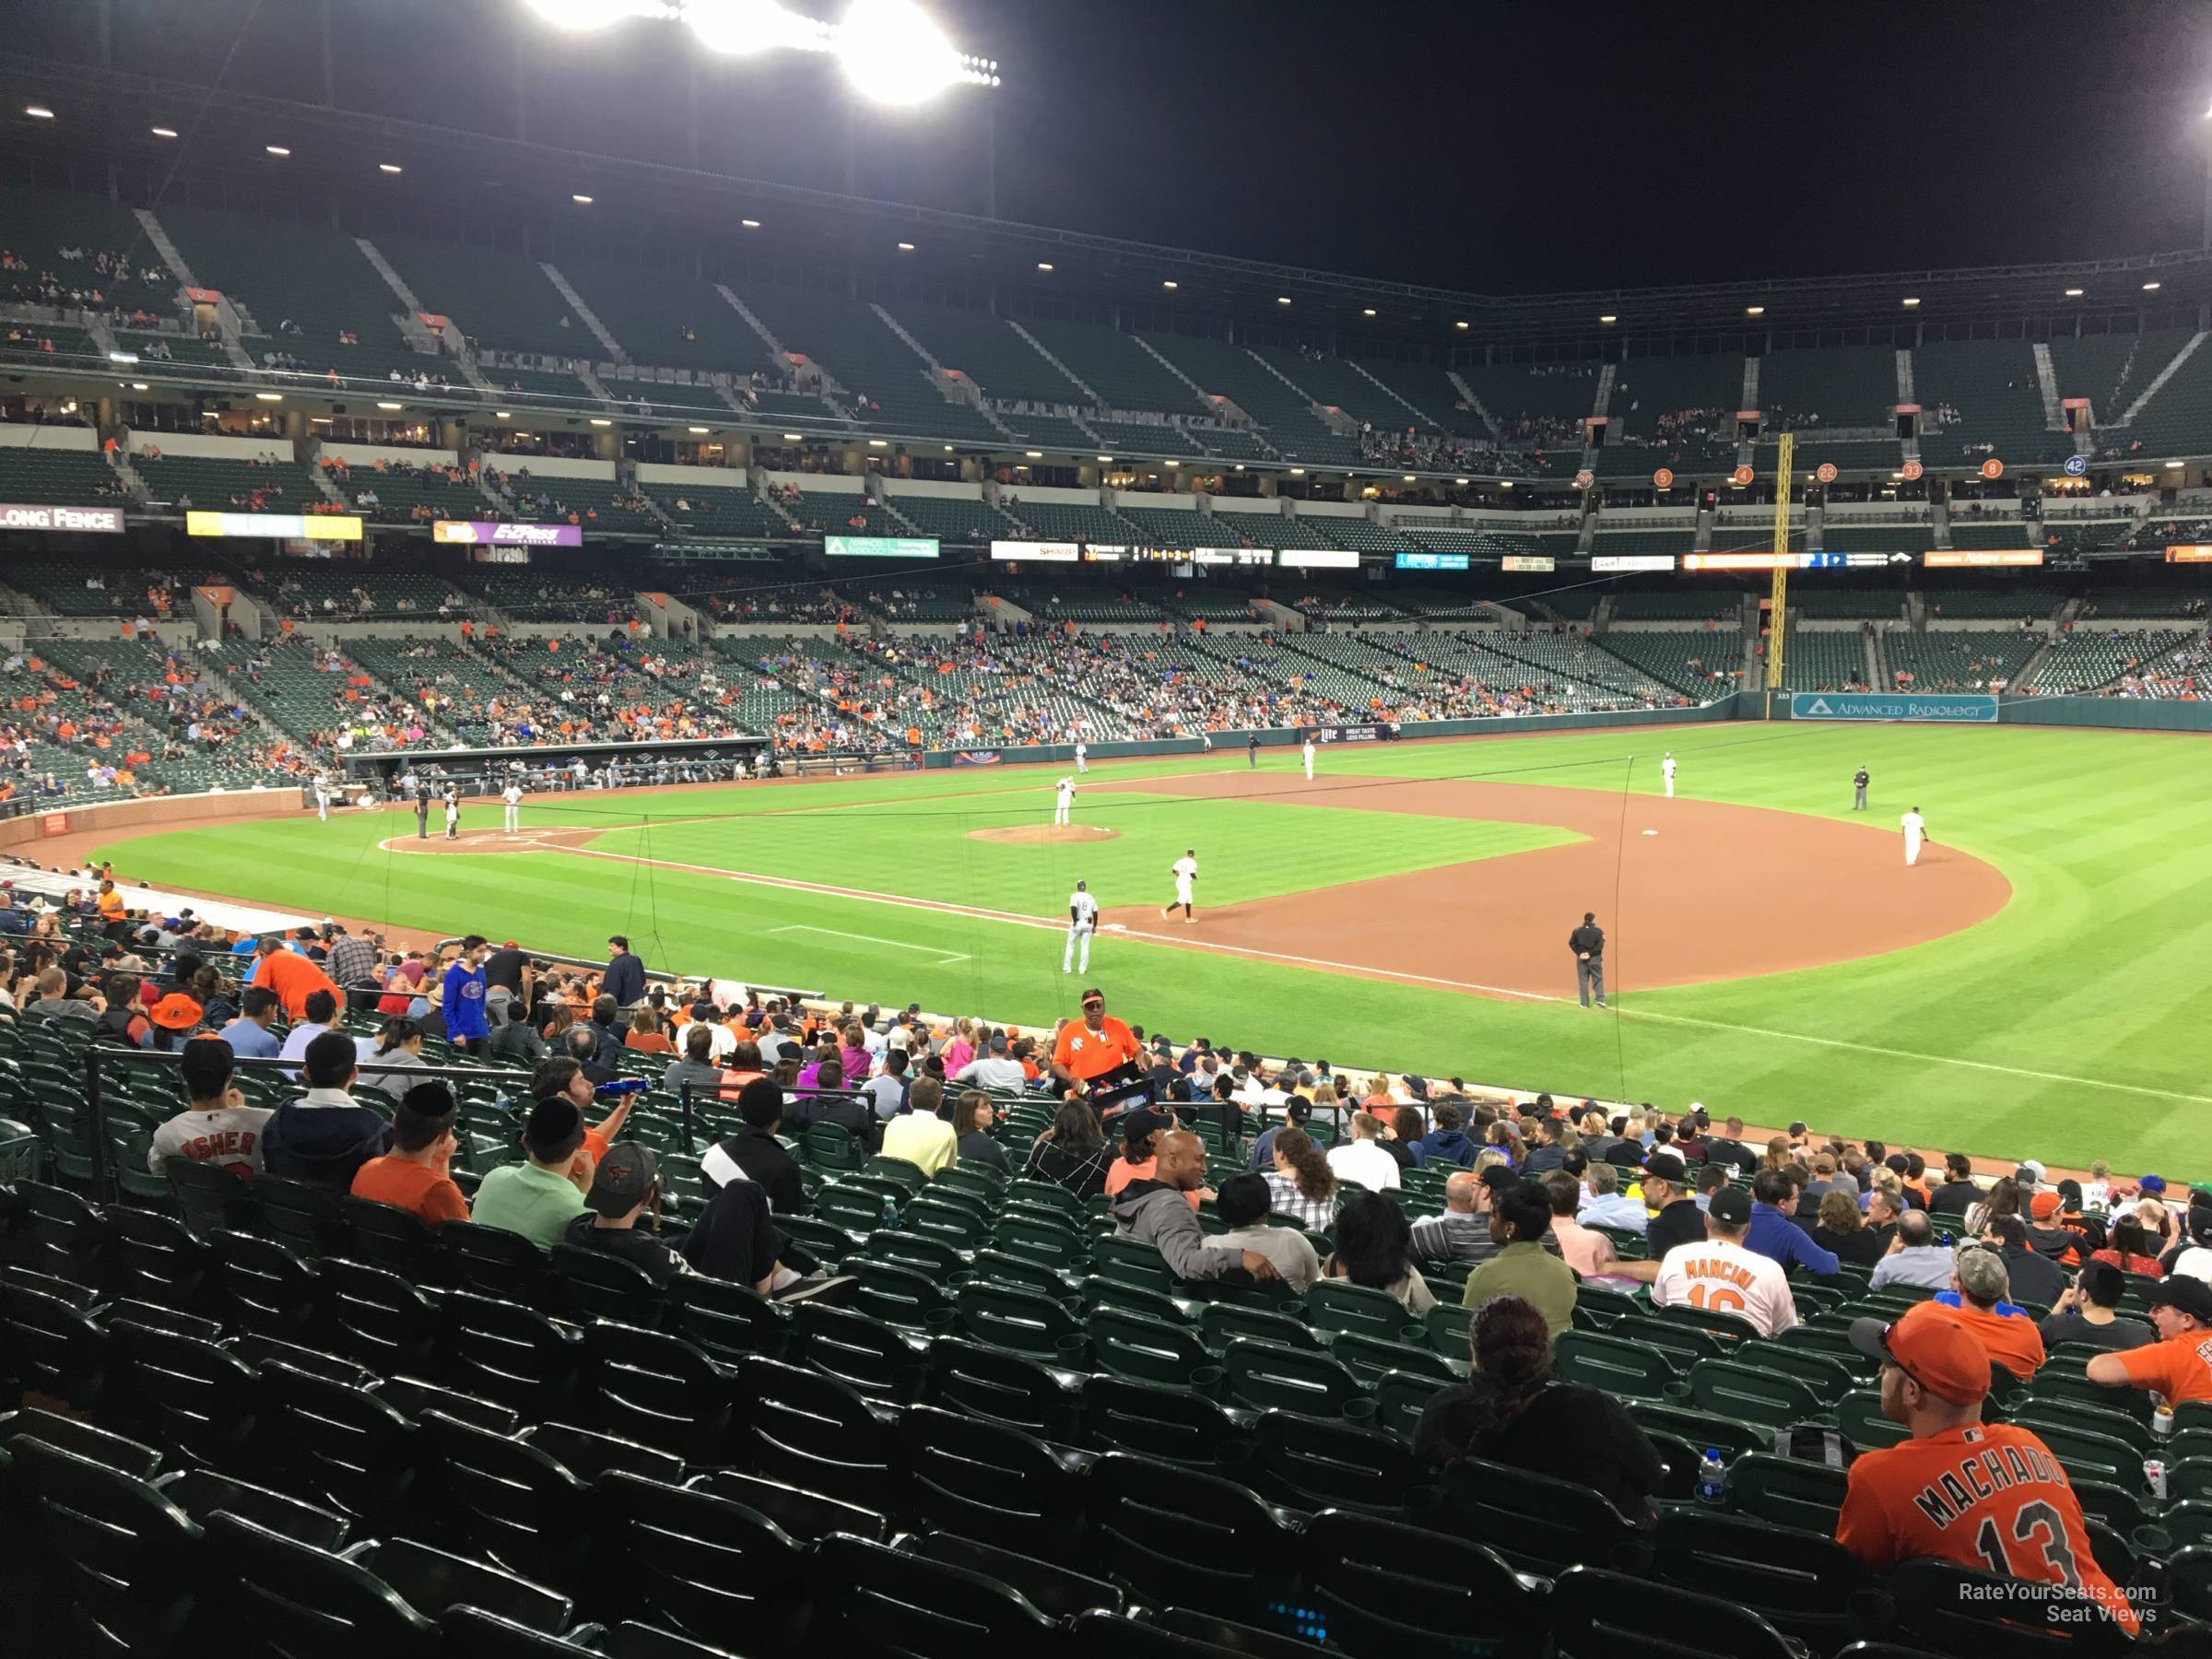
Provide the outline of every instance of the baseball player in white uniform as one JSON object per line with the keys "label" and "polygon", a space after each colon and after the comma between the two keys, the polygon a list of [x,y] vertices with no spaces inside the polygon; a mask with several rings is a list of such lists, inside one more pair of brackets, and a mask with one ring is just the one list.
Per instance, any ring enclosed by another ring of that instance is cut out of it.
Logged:
{"label": "baseball player in white uniform", "polygon": [[1079,943],[1080,955],[1079,971],[1087,972],[1091,940],[1096,931],[1099,908],[1095,900],[1088,892],[1086,882],[1079,880],[1068,900],[1069,925],[1064,955],[1063,973],[1079,970],[1071,966],[1077,956]]}
{"label": "baseball player in white uniform", "polygon": [[1088,745],[1079,737],[1075,743],[1074,751],[1078,774],[1088,773],[1087,760]]}
{"label": "baseball player in white uniform", "polygon": [[1665,1253],[1651,1288],[1650,1298],[1654,1306],[1682,1305],[1724,1312],[1747,1320],[1762,1335],[1771,1336],[1798,1323],[1793,1296],[1784,1268],[1775,1260],[1745,1248],[1742,1242],[1750,1220],[1751,1194],[1744,1190],[1723,1187],[1713,1194],[1707,1218],[1708,1239],[1677,1246]]}
{"label": "baseball player in white uniform", "polygon": [[1194,849],[1187,849],[1184,856],[1171,866],[1175,884],[1175,900],[1162,911],[1163,919],[1170,917],[1178,906],[1182,907],[1186,924],[1194,920],[1193,910],[1194,888],[1197,866]]}
{"label": "baseball player in white uniform", "polygon": [[444,805],[445,838],[451,840],[458,838],[457,827],[460,811],[460,803],[457,788],[450,785],[443,798]]}
{"label": "baseball player in white uniform", "polygon": [[518,831],[520,828],[520,806],[524,798],[524,792],[519,782],[511,780],[502,792],[504,830],[509,832]]}
{"label": "baseball player in white uniform", "polygon": [[1670,751],[1664,754],[1661,768],[1666,798],[1675,798],[1677,763]]}
{"label": "baseball player in white uniform", "polygon": [[320,821],[326,822],[330,799],[329,780],[325,774],[318,772],[312,779],[312,789]]}
{"label": "baseball player in white uniform", "polygon": [[1315,745],[1312,737],[1309,735],[1302,740],[1301,754],[1304,774],[1307,781],[1312,782],[1314,776]]}
{"label": "baseball player in white uniform", "polygon": [[1055,801],[1053,823],[1054,827],[1068,827],[1071,822],[1071,814],[1075,785],[1072,778],[1064,776],[1055,783]]}
{"label": "baseball player in white uniform", "polygon": [[1900,822],[1904,838],[1904,862],[1908,867],[1914,865],[1920,855],[1925,836],[1924,820],[1918,807],[1914,806],[1902,816]]}

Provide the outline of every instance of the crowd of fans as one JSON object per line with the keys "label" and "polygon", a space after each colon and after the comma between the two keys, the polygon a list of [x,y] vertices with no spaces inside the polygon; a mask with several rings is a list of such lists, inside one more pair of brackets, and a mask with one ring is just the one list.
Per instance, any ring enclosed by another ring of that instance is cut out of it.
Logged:
{"label": "crowd of fans", "polygon": [[10,301],[83,310],[127,312],[130,321],[148,315],[121,289],[133,283],[157,288],[173,287],[174,279],[163,265],[126,253],[67,244],[58,250],[56,265],[40,262],[37,266],[10,248],[0,248],[0,298]]}
{"label": "crowd of fans", "polygon": [[[1568,1332],[1672,1309],[1751,1361],[1819,1307],[1875,1309],[1836,1333],[1880,1373],[1879,1406],[1896,1443],[1851,1444],[1834,1538],[1871,1572],[1922,1554],[2088,1594],[2131,1631],[2138,1618],[2092,1552],[2063,1441],[2055,1453],[2026,1421],[1983,1425],[1986,1398],[2035,1388],[2045,1371],[2150,1396],[2152,1430],[2212,1395],[2212,1189],[2052,1169],[2031,1158],[1978,1173],[1971,1159],[1789,1128],[1757,1136],[1736,1117],[1473,1089],[1463,1081],[1268,1059],[1200,1035],[1178,1041],[1110,1014],[1099,991],[1049,1028],[791,1000],[720,980],[653,982],[619,935],[599,971],[560,967],[474,934],[429,950],[331,922],[259,939],[133,906],[108,869],[88,867],[57,907],[0,896],[0,983],[18,1020],[119,1049],[179,1053],[182,1106],[143,1141],[151,1173],[195,1163],[396,1206],[436,1230],[458,1222],[620,1256],[659,1285],[700,1274],[776,1297],[830,1293],[841,1276],[810,1227],[845,1186],[800,1159],[880,1158],[924,1182],[1028,1181],[1104,1208],[1116,1238],[1150,1248],[1186,1289],[1266,1283],[1296,1301],[1326,1286],[1369,1290],[1415,1321],[1456,1303],[1472,1369],[1434,1390],[1408,1436],[1416,1465],[1516,1469],[1585,1488],[1632,1533],[1654,1523],[1670,1457],[1606,1371],[1569,1366]],[[1942,1499],[1962,1510],[2025,1482],[2073,1553],[1985,1551],[1976,1533],[1917,1527],[1924,1464],[1985,1437],[2014,1476]],[[522,1090],[489,1142],[434,1068],[446,1057],[508,1066]],[[648,1115],[681,1089],[711,1127],[696,1156],[677,1160]],[[241,1055],[294,1063],[291,1080],[250,1100],[238,1085]],[[629,1077],[656,1090],[601,1107],[596,1090]]]}

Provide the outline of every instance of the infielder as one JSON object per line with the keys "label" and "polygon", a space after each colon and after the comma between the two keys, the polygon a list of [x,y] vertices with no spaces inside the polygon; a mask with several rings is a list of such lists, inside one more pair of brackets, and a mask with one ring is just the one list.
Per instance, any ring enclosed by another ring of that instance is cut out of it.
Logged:
{"label": "infielder", "polygon": [[457,826],[460,814],[460,800],[456,787],[450,785],[443,798],[444,809],[445,839],[452,840],[458,839]]}
{"label": "infielder", "polygon": [[1865,810],[1868,805],[1867,796],[1870,773],[1863,764],[1855,772],[1853,780],[1854,792],[1853,810]]}
{"label": "infielder", "polygon": [[520,806],[524,798],[524,792],[519,782],[511,780],[502,792],[504,830],[509,832],[518,831],[520,828]]}
{"label": "infielder", "polygon": [[1163,920],[1171,916],[1178,906],[1182,907],[1186,924],[1193,922],[1194,886],[1197,869],[1194,849],[1188,849],[1184,856],[1171,866],[1175,884],[1175,900],[1162,910]]}
{"label": "infielder", "polygon": [[1068,827],[1071,822],[1072,803],[1075,792],[1075,785],[1072,777],[1064,776],[1055,783],[1055,800],[1053,822],[1054,827]]}
{"label": "infielder", "polygon": [[1080,945],[1079,971],[1087,972],[1091,940],[1096,931],[1099,908],[1094,899],[1088,891],[1087,883],[1079,879],[1068,901],[1069,925],[1064,952],[1063,973],[1077,971],[1071,964]]}
{"label": "infielder", "polygon": [[1926,836],[1924,820],[1918,807],[1914,806],[1902,816],[1900,822],[1904,838],[1904,862],[1909,868],[1916,864]]}
{"label": "infielder", "polygon": [[312,779],[312,789],[320,821],[326,822],[330,797],[328,778],[319,771]]}
{"label": "infielder", "polygon": [[1661,765],[1665,798],[1675,798],[1677,763],[1670,751],[1664,754]]}
{"label": "infielder", "polygon": [[1088,773],[1087,760],[1088,747],[1086,742],[1078,737],[1074,746],[1074,752],[1078,774]]}
{"label": "infielder", "polygon": [[1314,775],[1315,745],[1312,735],[1308,735],[1303,739],[1301,748],[1301,756],[1305,779],[1309,782],[1312,782]]}

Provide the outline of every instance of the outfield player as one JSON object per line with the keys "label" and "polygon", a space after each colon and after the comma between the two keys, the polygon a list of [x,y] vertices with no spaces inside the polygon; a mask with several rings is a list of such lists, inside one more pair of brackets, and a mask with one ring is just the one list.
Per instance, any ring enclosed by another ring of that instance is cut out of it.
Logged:
{"label": "outfield player", "polygon": [[1178,906],[1182,907],[1186,924],[1194,920],[1193,910],[1194,888],[1197,866],[1194,849],[1187,849],[1184,856],[1173,865],[1171,871],[1175,882],[1176,900],[1161,912],[1163,919],[1170,917]]}
{"label": "outfield player", "polygon": [[[1851,1465],[1835,1536],[1839,1544],[1877,1574],[1910,1559],[1935,1558],[2030,1583],[2063,1585],[2104,1608],[2132,1635],[2140,1618],[2096,1561],[2079,1500],[2058,1460],[2038,1435],[2024,1428],[1981,1421],[1990,1379],[1988,1355],[1951,1308],[1932,1301],[1917,1304],[1893,1324],[1862,1317],[1849,1329],[1853,1347],[1881,1362],[1880,1396],[1883,1417],[1907,1427],[1911,1437],[1892,1446],[1865,1452]],[[2022,1602],[2016,1617],[2040,1623],[2039,1609]]]}
{"label": "outfield player", "polygon": [[[1068,901],[1069,925],[1064,956],[1063,971],[1088,971],[1090,943],[1096,930],[1099,907],[1088,890],[1086,882],[1079,879]],[[1077,955],[1078,941],[1080,946],[1080,966],[1071,966]]]}
{"label": "outfield player", "polygon": [[1674,798],[1676,794],[1677,762],[1669,750],[1664,754],[1661,765],[1665,798]]}
{"label": "outfield player", "polygon": [[1068,827],[1071,822],[1072,803],[1075,792],[1075,785],[1072,778],[1064,775],[1055,785],[1055,804],[1053,822],[1054,827]]}
{"label": "outfield player", "polygon": [[1861,765],[1855,772],[1853,780],[1854,793],[1853,810],[1865,810],[1868,805],[1867,794],[1870,777],[1866,766]]}
{"label": "outfield player", "polygon": [[509,832],[518,831],[520,828],[520,806],[524,797],[524,792],[518,781],[511,780],[502,792],[504,830]]}
{"label": "outfield player", "polygon": [[1088,747],[1084,740],[1078,737],[1074,746],[1074,752],[1078,774],[1085,774],[1088,771],[1087,761]]}
{"label": "outfield player", "polygon": [[1301,747],[1301,756],[1305,779],[1310,782],[1314,778],[1315,744],[1312,735],[1309,734],[1304,736]]}
{"label": "outfield player", "polygon": [[320,821],[326,822],[329,803],[331,798],[329,779],[324,773],[317,772],[312,779],[311,788]]}
{"label": "outfield player", "polygon": [[1649,1294],[1653,1306],[1686,1305],[1701,1310],[1724,1312],[1748,1321],[1761,1335],[1771,1336],[1797,1323],[1794,1299],[1784,1269],[1777,1260],[1745,1248],[1744,1241],[1751,1218],[1752,1194],[1741,1189],[1724,1186],[1712,1194],[1706,1217],[1707,1239],[1677,1246],[1665,1254]]}
{"label": "outfield player", "polygon": [[452,840],[459,839],[457,829],[460,811],[460,801],[457,786],[449,784],[443,798],[444,806],[445,839]]}
{"label": "outfield player", "polygon": [[1900,819],[1904,841],[1904,862],[1908,867],[1916,865],[1926,835],[1924,820],[1918,807],[1913,806]]}

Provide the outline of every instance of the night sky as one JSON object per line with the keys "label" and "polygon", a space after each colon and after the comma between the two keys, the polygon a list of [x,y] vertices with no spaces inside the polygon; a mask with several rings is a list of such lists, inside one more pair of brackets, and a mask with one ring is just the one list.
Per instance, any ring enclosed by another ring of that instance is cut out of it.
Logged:
{"label": "night sky", "polygon": [[[994,147],[1001,216],[1230,254],[1495,293],[2058,260],[2195,247],[2201,233],[2212,86],[2212,3],[2162,0],[1851,5],[1366,5],[1295,0],[925,0],[962,48],[1000,59],[1005,84],[994,93],[961,88],[925,111],[858,114],[855,177],[863,194],[982,212]],[[658,160],[690,160],[685,113],[697,100],[704,168],[834,190],[843,188],[847,100],[830,65],[811,57],[707,60],[680,29],[639,23],[580,41],[553,34],[512,0],[333,0],[340,105],[486,131]],[[283,96],[319,96],[318,0],[112,0],[117,67]],[[19,0],[11,42],[34,57],[91,56],[86,0]],[[796,8],[831,17],[842,0],[791,0]]]}

